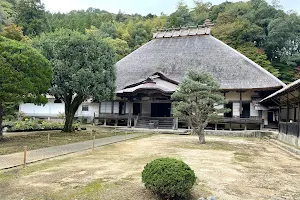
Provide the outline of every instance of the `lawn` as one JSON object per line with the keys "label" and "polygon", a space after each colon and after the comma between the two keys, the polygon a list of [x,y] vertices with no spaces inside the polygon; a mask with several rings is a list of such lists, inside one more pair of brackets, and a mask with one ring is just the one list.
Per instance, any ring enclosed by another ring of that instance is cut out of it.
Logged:
{"label": "lawn", "polygon": [[0,199],[53,200],[90,200],[94,199],[109,200],[159,200],[156,196],[145,189],[141,181],[141,172],[146,164],[155,158],[166,157],[171,157],[183,160],[194,170],[198,180],[192,191],[192,200],[196,200],[204,196],[215,195],[220,200],[224,200],[285,199],[300,199],[300,161],[263,140],[253,139],[214,137],[207,137],[207,145],[198,145],[196,136],[163,135],[159,134],[106,146],[97,149],[94,153],[88,152],[78,153],[30,165],[25,169],[19,168],[0,172]]}
{"label": "lawn", "polygon": [[[6,139],[4,142],[0,141],[0,155],[8,154],[23,151],[25,145],[29,149],[27,150],[32,150],[42,148],[55,146],[89,140],[93,139],[93,135],[97,139],[107,137],[118,135],[122,135],[126,132],[119,131],[112,128],[104,128],[89,126],[87,126],[87,130],[72,132],[74,133],[65,133],[61,131],[40,131],[34,132],[12,133],[8,133],[5,135]],[[50,134],[50,139],[48,143],[48,134]]]}

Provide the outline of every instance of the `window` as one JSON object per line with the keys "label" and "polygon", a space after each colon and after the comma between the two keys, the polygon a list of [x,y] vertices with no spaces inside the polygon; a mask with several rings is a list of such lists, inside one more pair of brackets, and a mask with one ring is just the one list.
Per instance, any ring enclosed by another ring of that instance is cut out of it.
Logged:
{"label": "window", "polygon": [[89,111],[89,109],[88,105],[82,105],[82,111]]}
{"label": "window", "polygon": [[54,103],[61,103],[63,102],[59,99],[55,99]]}

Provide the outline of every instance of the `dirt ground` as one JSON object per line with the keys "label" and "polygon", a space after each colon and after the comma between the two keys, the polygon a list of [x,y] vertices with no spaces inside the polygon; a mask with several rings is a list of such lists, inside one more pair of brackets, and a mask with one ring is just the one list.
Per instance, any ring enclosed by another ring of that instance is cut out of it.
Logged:
{"label": "dirt ground", "polygon": [[162,135],[153,136],[124,142],[99,148],[94,153],[88,152],[74,154],[32,165],[24,169],[16,169],[0,172],[0,199],[19,199],[26,200],[30,199],[65,200],[97,199],[106,200],[145,200],[158,200],[156,196],[145,189],[141,181],[141,172],[146,164],[155,158],[164,157],[173,157],[183,160],[194,170],[197,177],[197,182],[192,191],[192,200],[213,195],[218,197],[218,200],[261,200],[265,199],[280,200],[300,199],[300,160],[273,146],[266,141],[255,139],[212,137],[207,137],[207,145],[198,145],[196,136]]}

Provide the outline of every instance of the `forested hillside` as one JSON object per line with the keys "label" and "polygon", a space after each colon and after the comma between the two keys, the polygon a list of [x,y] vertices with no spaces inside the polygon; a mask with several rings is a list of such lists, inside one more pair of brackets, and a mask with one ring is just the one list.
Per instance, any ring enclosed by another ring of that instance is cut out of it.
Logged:
{"label": "forested hillside", "polygon": [[238,2],[234,3],[226,2],[216,5],[202,1],[195,1],[194,7],[190,8],[183,2],[179,2],[176,11],[169,15],[162,14],[157,16],[150,13],[146,16],[142,16],[138,14],[131,15],[120,12],[115,14],[95,8],[90,8],[87,10],[73,11],[65,14],[61,13],[50,13],[45,11],[44,5],[40,3],[40,0],[0,0],[0,34],[6,37],[20,41],[29,42],[44,32],[50,32],[60,28],[70,29],[78,31],[85,34],[90,34],[99,39],[103,40],[115,50],[117,59],[120,59],[150,40],[154,31],[158,28],[167,28],[183,26],[203,24],[205,19],[211,19],[215,24],[212,33],[215,37],[228,44],[262,66],[285,82],[290,82],[296,79],[300,78],[300,18],[298,14],[293,12],[284,12],[277,0],[271,5],[264,0],[251,0],[247,2]]}

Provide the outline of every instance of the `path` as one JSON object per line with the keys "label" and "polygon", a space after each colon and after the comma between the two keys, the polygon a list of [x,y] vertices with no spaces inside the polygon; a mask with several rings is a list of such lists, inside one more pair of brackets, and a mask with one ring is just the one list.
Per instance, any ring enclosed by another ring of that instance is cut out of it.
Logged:
{"label": "path", "polygon": [[[87,141],[75,143],[59,146],[51,147],[40,149],[29,151],[27,153],[27,163],[30,163],[47,159],[64,155],[77,152],[83,151],[92,148],[93,140],[88,140],[90,141]],[[14,167],[18,166],[23,165],[24,156],[24,152],[19,152],[21,153],[16,153],[5,155],[1,155],[0,158],[0,170]],[[123,141],[143,136],[149,134],[143,133],[139,133],[135,134],[132,134],[116,136],[109,137],[98,139],[95,140],[95,147],[98,147]]]}

